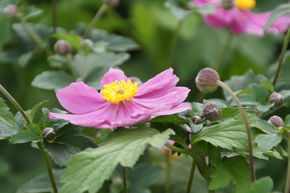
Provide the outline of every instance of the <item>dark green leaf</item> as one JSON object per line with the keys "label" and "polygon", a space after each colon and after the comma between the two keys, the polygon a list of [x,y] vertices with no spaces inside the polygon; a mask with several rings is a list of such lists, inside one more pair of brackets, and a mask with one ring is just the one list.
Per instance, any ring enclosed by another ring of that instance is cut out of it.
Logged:
{"label": "dark green leaf", "polygon": [[17,128],[16,123],[12,114],[9,110],[8,106],[5,104],[3,99],[1,97],[0,99],[0,140],[4,138],[12,136],[16,134],[17,132]]}
{"label": "dark green leaf", "polygon": [[17,134],[13,136],[10,140],[10,142],[16,144],[21,143],[32,142],[36,142],[41,140],[42,138],[42,136],[40,128],[36,125],[28,125],[26,129],[23,129],[19,130]]}
{"label": "dark green leaf", "polygon": [[261,179],[260,179],[254,182],[251,186],[251,188],[250,193],[272,193],[272,192],[274,185],[272,179],[270,177],[266,177]]}
{"label": "dark green leaf", "polygon": [[178,114],[174,114],[176,115],[172,115],[160,116],[152,119],[151,122],[159,122],[163,123],[161,122],[176,124],[186,124],[188,123],[186,119],[180,115]]}

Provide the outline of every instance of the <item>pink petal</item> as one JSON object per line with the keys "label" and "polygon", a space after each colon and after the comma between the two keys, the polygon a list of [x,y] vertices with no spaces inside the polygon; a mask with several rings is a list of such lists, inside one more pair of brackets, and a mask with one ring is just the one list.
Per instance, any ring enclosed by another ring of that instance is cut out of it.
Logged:
{"label": "pink petal", "polygon": [[111,68],[104,76],[101,82],[101,83],[102,88],[104,85],[117,81],[116,80],[118,81],[127,80],[125,81],[129,80],[127,76],[126,76],[122,70],[117,69],[113,69]]}
{"label": "pink petal", "polygon": [[204,18],[206,23],[214,27],[220,28],[229,26],[232,21],[234,17],[233,14],[235,11],[235,9],[227,10],[225,10],[220,7],[216,7],[216,9],[215,13],[206,15],[205,16]]}
{"label": "pink petal", "polygon": [[214,3],[218,0],[193,0],[192,2],[196,3],[198,5],[205,5],[210,3]]}
{"label": "pink petal", "polygon": [[160,111],[155,113],[154,115],[158,116],[165,115],[169,115],[178,113],[183,112],[189,110],[191,110],[191,105],[187,103],[181,103],[181,104],[171,108],[167,110]]}
{"label": "pink petal", "polygon": [[84,83],[82,82],[75,82],[64,88],[57,91],[56,94],[59,101],[62,106],[68,111],[75,114],[82,114],[91,112],[99,109],[103,107],[106,101],[105,101],[95,88],[90,87]]}

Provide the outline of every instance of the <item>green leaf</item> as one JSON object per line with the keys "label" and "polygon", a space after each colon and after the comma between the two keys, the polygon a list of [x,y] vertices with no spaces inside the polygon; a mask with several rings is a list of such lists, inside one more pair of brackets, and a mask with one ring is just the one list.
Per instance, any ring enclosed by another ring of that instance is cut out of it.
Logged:
{"label": "green leaf", "polygon": [[230,171],[227,168],[226,170],[222,164],[216,168],[211,176],[211,180],[208,188],[210,189],[208,190],[213,190],[226,187],[227,186],[228,186],[232,179],[233,178]]}
{"label": "green leaf", "polygon": [[267,177],[260,179],[254,182],[251,186],[250,193],[272,193],[272,192],[274,185],[272,179],[270,177]]}
{"label": "green leaf", "polygon": [[170,9],[170,10],[179,20],[183,20],[187,15],[191,13],[191,11],[189,10],[187,10],[183,8],[175,1],[171,0],[167,0],[165,3],[165,6]]}
{"label": "green leaf", "polygon": [[[49,179],[49,178],[46,173],[45,175],[40,175],[19,187],[16,193],[42,193],[53,192]],[[59,177],[61,173],[61,171],[57,170],[55,171],[53,171],[54,176],[57,182],[59,181]],[[57,185],[59,187],[61,186],[58,182]]]}
{"label": "green leaf", "polygon": [[251,124],[251,127],[254,127],[267,134],[273,134],[277,133],[277,130],[275,130],[274,126],[268,123],[267,121],[259,119],[259,120],[256,121]]}
{"label": "green leaf", "polygon": [[256,137],[255,141],[258,145],[259,148],[264,152],[270,151],[273,147],[277,146],[282,140],[282,137],[280,135],[276,134],[260,134]]}
{"label": "green leaf", "polygon": [[68,121],[60,119],[49,119],[48,116],[49,112],[58,113],[62,113],[64,114],[68,112],[55,108],[51,110],[50,110],[47,108],[42,108],[42,126],[43,128],[47,127],[51,127],[55,129],[56,130],[58,130],[62,128],[69,123]]}
{"label": "green leaf", "polygon": [[285,119],[285,121],[284,125],[286,126],[290,126],[290,115],[287,115]]}
{"label": "green leaf", "polygon": [[35,77],[32,83],[32,86],[37,87],[43,89],[52,90],[56,90],[62,88],[63,88],[68,85],[72,82],[75,81],[70,75],[64,72],[60,71],[46,71],[40,74]]}
{"label": "green leaf", "polygon": [[108,43],[107,48],[109,50],[120,52],[123,52],[132,50],[136,50],[140,47],[136,44],[136,42],[129,38],[118,35],[114,35],[112,34],[107,36],[102,40]]}
{"label": "green leaf", "polygon": [[144,129],[140,128],[141,129],[119,129],[113,132],[105,142],[100,147],[92,149],[88,149],[76,155],[68,164],[62,176],[61,180],[65,183],[61,191],[63,193],[82,193],[86,191],[93,193],[97,192],[101,187],[104,181],[108,179],[118,164],[120,164],[125,167],[133,167],[139,157],[144,151],[147,145],[150,145],[157,148],[161,148],[167,141],[170,135],[175,133],[169,129],[161,133],[155,129],[148,128]]}
{"label": "green leaf", "polygon": [[9,110],[8,106],[5,104],[3,99],[1,97],[0,99],[0,140],[5,138],[8,137],[15,135],[17,132],[17,128],[16,123],[12,114]]}
{"label": "green leaf", "polygon": [[267,22],[264,27],[264,30],[267,31],[270,26],[277,20],[283,16],[289,15],[290,13],[290,3],[285,3],[287,4],[282,4],[277,7],[272,11],[270,16]]}
{"label": "green leaf", "polygon": [[[243,120],[242,120],[240,115],[238,113],[238,115],[225,120],[225,121],[218,124],[212,126],[204,127],[202,131],[196,135],[196,138],[193,143],[203,140],[208,142],[215,146],[218,146],[229,150],[233,150],[235,148],[242,149],[246,149],[247,147],[247,140],[246,129]],[[254,122],[257,118],[252,114],[247,113],[247,115],[249,122],[250,123]]]}
{"label": "green leaf", "polygon": [[29,118],[32,120],[32,123],[37,112],[40,108],[41,107],[46,103],[49,101],[47,100],[46,100],[39,102],[39,103],[32,107],[32,108],[28,113]]}
{"label": "green leaf", "polygon": [[26,129],[23,129],[19,130],[17,134],[13,136],[10,140],[10,142],[14,144],[30,142],[36,142],[41,140],[42,138],[42,136],[40,128],[36,125],[28,125]]}
{"label": "green leaf", "polygon": [[179,114],[176,114],[172,115],[160,116],[152,119],[151,122],[159,122],[163,123],[161,122],[176,124],[186,124],[188,123],[186,119],[180,115]]}
{"label": "green leaf", "polygon": [[80,46],[82,39],[82,37],[78,35],[74,34],[61,33],[57,33],[53,35],[54,37],[58,39],[62,39],[68,41],[74,48],[78,49]]}

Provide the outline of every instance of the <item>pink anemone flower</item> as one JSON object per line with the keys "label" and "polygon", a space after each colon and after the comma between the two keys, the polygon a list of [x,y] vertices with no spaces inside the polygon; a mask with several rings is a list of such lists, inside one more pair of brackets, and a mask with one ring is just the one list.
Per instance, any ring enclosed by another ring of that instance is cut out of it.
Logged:
{"label": "pink anemone flower", "polygon": [[[234,34],[249,34],[259,36],[264,36],[264,27],[268,20],[271,14],[270,11],[262,13],[254,13],[249,10],[255,6],[255,0],[192,0],[199,6],[203,6],[211,4],[215,5],[215,13],[209,14],[205,14],[204,17],[205,22],[210,25],[217,28],[221,28],[225,27],[229,28],[230,32]],[[277,34],[285,32],[289,28],[290,24],[290,16],[283,16],[273,23],[268,30],[270,33]]]}
{"label": "pink anemone flower", "polygon": [[139,85],[137,82],[133,82],[125,75],[123,71],[116,69],[110,69],[104,76],[101,82],[102,88],[100,92],[82,82],[75,82],[64,88],[57,91],[56,94],[60,103],[70,114],[49,113],[49,119],[63,119],[68,121],[73,124],[82,126],[99,128],[102,129],[113,129],[119,127],[131,126],[141,121],[147,121],[156,116],[173,114],[191,109],[191,107],[188,103],[184,103],[184,101],[187,97],[190,90],[185,87],[177,87],[176,85],[179,80],[177,76],[173,74],[173,70],[169,69],[162,72],[146,82]]}

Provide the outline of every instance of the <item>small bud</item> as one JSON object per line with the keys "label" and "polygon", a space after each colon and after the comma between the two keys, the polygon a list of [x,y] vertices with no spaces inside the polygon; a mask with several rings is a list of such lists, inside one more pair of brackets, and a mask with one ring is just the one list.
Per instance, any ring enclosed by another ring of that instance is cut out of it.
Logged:
{"label": "small bud", "polygon": [[10,18],[14,18],[19,16],[17,9],[17,6],[12,4],[10,5],[8,5],[3,11],[4,15],[5,15]]}
{"label": "small bud", "polygon": [[217,81],[220,80],[219,74],[214,70],[210,68],[205,68],[198,72],[195,80],[197,88],[202,92],[206,93],[210,93],[215,91],[217,89],[218,85],[217,86]]}
{"label": "small bud", "polygon": [[212,102],[208,102],[210,103],[205,104],[203,110],[203,115],[205,118],[206,119],[212,121],[216,119],[220,116],[221,112],[221,111],[217,104]]}
{"label": "small bud", "polygon": [[284,123],[282,118],[278,116],[274,115],[275,116],[270,117],[268,121],[268,123],[272,124],[274,126],[278,127],[282,127]]}
{"label": "small bud", "polygon": [[235,7],[235,1],[233,0],[222,0],[221,3],[221,7],[226,10],[227,10],[231,9]]}
{"label": "small bud", "polygon": [[136,83],[141,84],[142,82],[139,78],[135,77],[129,77],[130,80],[134,83]]}
{"label": "small bud", "polygon": [[118,5],[120,0],[103,0],[103,2],[111,6],[113,6],[113,7]]}
{"label": "small bud", "polygon": [[70,53],[72,49],[71,45],[68,41],[64,40],[59,40],[55,43],[54,48],[55,52],[62,55],[66,55]]}
{"label": "small bud", "polygon": [[82,39],[80,46],[83,47],[90,47],[90,49],[93,45],[93,41],[89,39],[84,39],[83,41]]}
{"label": "small bud", "polygon": [[202,123],[202,118],[198,116],[194,116],[190,119],[192,120],[194,124],[198,125],[198,124]]}
{"label": "small bud", "polygon": [[42,136],[48,141],[50,141],[54,139],[56,135],[56,133],[54,129],[52,128],[45,128],[42,132]]}
{"label": "small bud", "polygon": [[275,92],[271,94],[270,97],[269,101],[270,103],[276,105],[274,106],[279,106],[283,104],[284,100],[282,95],[278,93]]}

